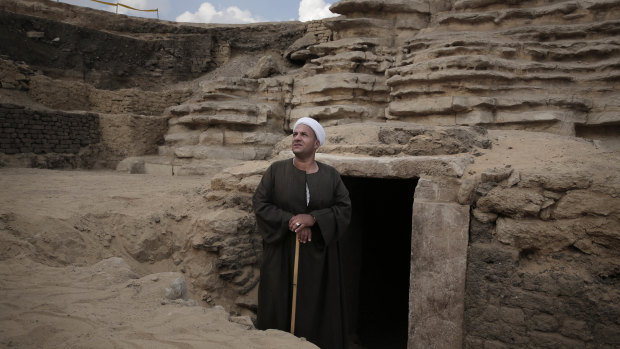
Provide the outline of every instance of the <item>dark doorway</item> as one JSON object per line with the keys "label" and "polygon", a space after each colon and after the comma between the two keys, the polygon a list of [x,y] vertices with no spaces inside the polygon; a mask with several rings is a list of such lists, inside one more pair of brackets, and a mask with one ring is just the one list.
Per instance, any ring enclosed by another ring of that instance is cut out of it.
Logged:
{"label": "dark doorway", "polygon": [[342,240],[342,248],[344,281],[350,338],[350,348],[406,348],[408,336],[408,316],[412,218],[413,197],[417,179],[386,179],[351,177],[343,176],[343,180],[350,193],[353,210],[352,220],[349,232]]}

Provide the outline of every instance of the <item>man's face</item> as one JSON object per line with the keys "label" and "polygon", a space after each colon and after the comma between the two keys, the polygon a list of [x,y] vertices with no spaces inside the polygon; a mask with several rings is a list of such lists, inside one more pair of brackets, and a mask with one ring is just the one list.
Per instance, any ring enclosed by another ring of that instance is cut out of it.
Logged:
{"label": "man's face", "polygon": [[313,154],[318,148],[320,144],[312,128],[304,124],[300,124],[293,132],[292,150],[295,155],[306,156]]}

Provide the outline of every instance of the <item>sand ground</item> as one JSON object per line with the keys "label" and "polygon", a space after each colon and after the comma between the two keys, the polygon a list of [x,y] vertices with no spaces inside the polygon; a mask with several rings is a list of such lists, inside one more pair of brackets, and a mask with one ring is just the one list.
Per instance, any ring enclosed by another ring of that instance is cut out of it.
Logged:
{"label": "sand ground", "polygon": [[243,323],[231,321],[231,315],[221,306],[208,306],[203,302],[167,300],[164,291],[183,273],[170,271],[175,269],[171,262],[146,263],[133,260],[116,236],[110,242],[95,229],[75,229],[85,216],[110,217],[109,221],[114,223],[116,217],[141,217],[176,212],[199,210],[204,199],[201,194],[209,186],[204,177],[176,177],[124,174],[111,171],[64,171],[18,168],[0,169],[0,348],[301,348],[316,347],[285,332],[253,330]]}

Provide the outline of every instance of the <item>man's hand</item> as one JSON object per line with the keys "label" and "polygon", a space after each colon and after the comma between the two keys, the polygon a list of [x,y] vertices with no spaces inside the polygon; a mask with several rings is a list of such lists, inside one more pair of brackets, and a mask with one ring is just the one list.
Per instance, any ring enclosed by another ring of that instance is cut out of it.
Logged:
{"label": "man's hand", "polygon": [[314,217],[308,214],[300,214],[292,217],[289,221],[289,229],[297,234],[299,241],[303,243],[311,241],[311,228],[315,223]]}
{"label": "man's hand", "polygon": [[311,230],[309,227],[306,227],[302,229],[298,229],[297,233],[296,231],[297,239],[302,243],[304,243],[312,241],[311,240],[312,231]]}

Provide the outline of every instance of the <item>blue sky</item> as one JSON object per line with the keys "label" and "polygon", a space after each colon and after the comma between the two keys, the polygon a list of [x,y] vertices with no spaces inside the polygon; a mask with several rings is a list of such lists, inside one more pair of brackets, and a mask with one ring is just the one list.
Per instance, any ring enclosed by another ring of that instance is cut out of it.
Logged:
{"label": "blue sky", "polygon": [[[273,21],[282,21],[297,20],[306,21],[334,16],[327,8],[337,0],[212,0],[206,1],[200,0],[105,0],[104,1],[114,3],[118,2],[138,9],[159,9],[159,18],[172,21],[206,23],[247,23]],[[105,5],[89,0],[58,0],[61,2],[115,12],[116,6]],[[117,12],[129,15],[150,18],[156,18],[156,13],[134,11],[119,7]]]}

